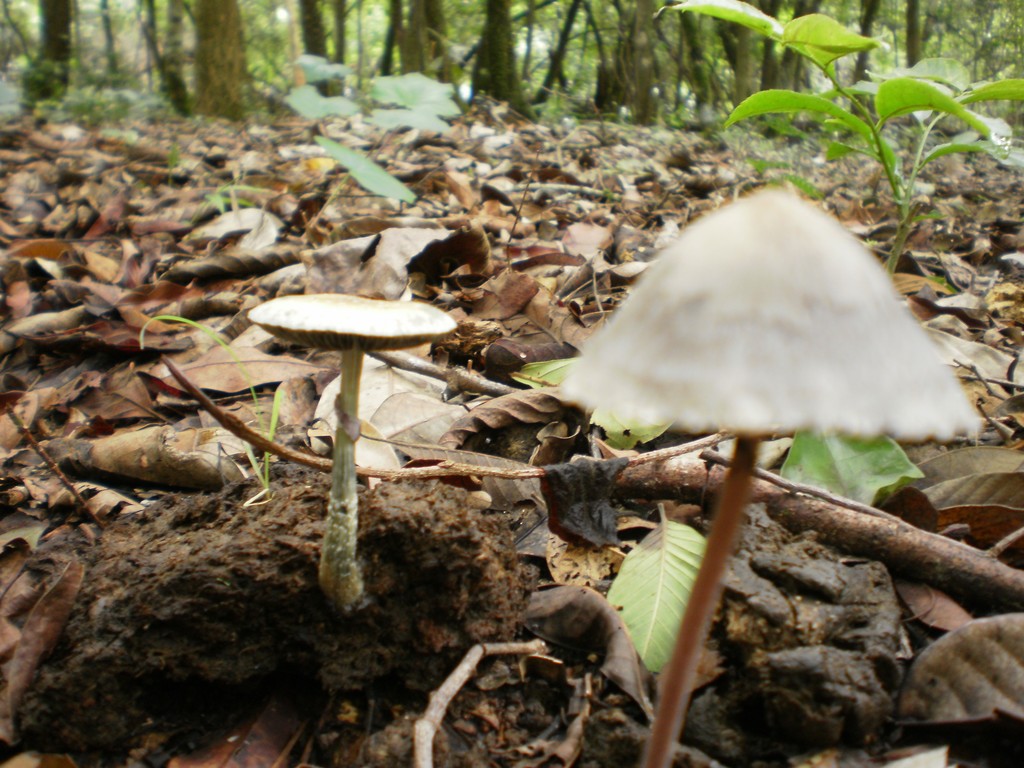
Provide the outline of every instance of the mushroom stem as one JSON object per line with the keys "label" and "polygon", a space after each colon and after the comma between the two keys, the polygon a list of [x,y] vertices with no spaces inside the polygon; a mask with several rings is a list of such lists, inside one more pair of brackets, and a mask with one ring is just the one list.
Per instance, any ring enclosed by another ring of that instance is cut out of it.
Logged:
{"label": "mushroom stem", "polygon": [[644,768],[668,768],[672,762],[675,742],[680,737],[696,674],[696,670],[722,590],[724,575],[728,561],[734,550],[744,519],[744,509],[749,497],[759,438],[739,436],[736,441],[733,459],[720,493],[703,560],[686,607],[670,660],[660,674],[660,694],[651,735],[646,747]]}
{"label": "mushroom stem", "polygon": [[362,600],[364,588],[361,571],[357,558],[358,512],[357,480],[355,458],[355,442],[359,434],[358,405],[360,380],[363,363],[363,352],[358,349],[342,350],[340,390],[336,401],[337,425],[334,441],[331,488],[328,502],[326,524],[319,568],[319,583],[325,594],[337,608],[344,610],[355,606]]}

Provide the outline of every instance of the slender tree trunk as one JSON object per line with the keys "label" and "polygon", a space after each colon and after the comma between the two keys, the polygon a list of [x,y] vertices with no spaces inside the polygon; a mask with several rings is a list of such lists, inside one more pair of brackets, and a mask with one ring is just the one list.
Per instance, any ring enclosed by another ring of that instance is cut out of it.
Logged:
{"label": "slender tree trunk", "polygon": [[[766,38],[762,42],[763,47],[761,61],[760,89],[764,90],[777,87],[779,74],[779,53],[774,41]],[[762,3],[761,9],[767,14],[776,18],[779,14],[782,4],[781,0],[768,0]]]}
{"label": "slender tree trunk", "polygon": [[522,64],[522,77],[524,82],[528,82],[533,48],[533,43],[536,19],[536,0],[527,0],[526,19],[526,38],[525,51]]}
{"label": "slender tree trunk", "polygon": [[326,58],[327,52],[326,37],[324,29],[321,5],[319,0],[299,0],[299,9],[300,13],[303,48],[305,53]]}
{"label": "slender tree trunk", "polygon": [[408,25],[400,39],[401,67],[403,73],[427,71],[428,39],[426,21],[426,10],[424,0],[408,0],[409,20]]}
{"label": "slender tree trunk", "polygon": [[920,0],[906,0],[906,60],[907,66],[911,67],[921,59],[922,55],[921,27],[920,14]]}
{"label": "slender tree trunk", "polygon": [[246,77],[245,53],[241,17],[237,0],[196,0],[196,111],[200,114],[238,120],[244,118],[245,108],[243,96]]}
{"label": "slender tree trunk", "polygon": [[[871,37],[871,31],[881,5],[881,0],[862,0],[861,6],[860,25],[859,31],[862,36]],[[855,81],[867,80],[867,68],[869,52],[863,51],[857,57],[854,77]]]}
{"label": "slender tree trunk", "polygon": [[394,69],[395,49],[401,45],[401,41],[404,35],[402,0],[389,0],[388,4],[389,14],[389,24],[385,35],[384,46],[380,67],[380,74],[386,76],[393,75]]}
{"label": "slender tree trunk", "polygon": [[448,82],[452,81],[452,63],[449,55],[447,41],[447,26],[443,0],[422,0],[425,8],[425,28],[427,32],[426,44],[428,69],[441,81]]}
{"label": "slender tree trunk", "polygon": [[[550,56],[550,65],[544,81],[534,98],[534,103],[543,103],[548,97],[556,83],[565,84],[564,64],[572,32],[578,12],[583,4],[582,0],[572,0],[561,29],[558,41]],[[524,72],[524,83],[526,78]]]}
{"label": "slender tree trunk", "polygon": [[104,47],[107,73],[109,77],[113,78],[118,74],[119,66],[111,13],[109,0],[100,0],[100,11],[101,21],[104,37]]}
{"label": "slender tree trunk", "polygon": [[331,0],[331,6],[334,24],[333,35],[334,49],[332,61],[339,63],[344,63],[346,52],[346,24],[348,12],[347,0]]}
{"label": "slender tree trunk", "polygon": [[167,27],[165,36],[162,75],[162,89],[177,114],[185,116],[191,114],[191,103],[185,78],[184,23],[185,10],[183,0],[167,0]]}
{"label": "slender tree trunk", "polygon": [[655,8],[653,0],[637,0],[631,38],[632,82],[631,104],[634,121],[640,125],[650,124],[655,118],[657,110],[657,103],[653,90],[655,79],[655,62],[653,48],[654,37],[653,18]]}

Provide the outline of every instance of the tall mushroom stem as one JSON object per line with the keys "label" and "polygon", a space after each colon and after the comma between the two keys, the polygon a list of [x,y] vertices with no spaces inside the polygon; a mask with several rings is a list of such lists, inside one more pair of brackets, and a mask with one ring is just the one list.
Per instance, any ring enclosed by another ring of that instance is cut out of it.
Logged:
{"label": "tall mushroom stem", "polygon": [[357,606],[363,596],[364,588],[361,570],[357,558],[358,508],[357,481],[355,458],[355,442],[359,435],[358,405],[360,381],[363,362],[363,352],[359,349],[342,350],[340,390],[336,401],[337,425],[334,441],[331,488],[328,502],[326,524],[319,568],[319,583],[325,594],[337,608],[344,610]]}
{"label": "tall mushroom stem", "polygon": [[696,670],[722,590],[723,577],[729,559],[734,551],[745,516],[744,509],[749,497],[759,437],[737,437],[732,462],[720,493],[704,556],[685,611],[669,662],[661,673],[660,694],[651,735],[646,747],[644,768],[668,768],[672,762],[675,744],[681,733],[692,691]]}

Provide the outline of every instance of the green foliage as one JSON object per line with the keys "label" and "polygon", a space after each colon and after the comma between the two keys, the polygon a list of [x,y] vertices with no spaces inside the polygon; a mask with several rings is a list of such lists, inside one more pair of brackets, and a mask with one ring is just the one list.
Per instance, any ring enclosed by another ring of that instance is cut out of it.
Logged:
{"label": "green foliage", "polygon": [[[867,52],[878,46],[878,42],[850,31],[829,16],[814,14],[798,17],[784,24],[741,0],[685,0],[670,7],[708,15],[746,26],[807,59],[831,82],[831,90],[821,94],[808,94],[782,89],[765,90],[751,96],[735,107],[725,126],[756,116],[779,113],[808,112],[822,118],[826,126],[849,133],[850,142],[837,141],[828,146],[827,157],[832,160],[856,152],[880,162],[899,210],[900,222],[886,269],[893,273],[916,214],[912,203],[916,180],[924,165],[944,155],[963,152],[986,152],[1002,162],[1024,167],[1024,154],[1012,148],[1012,131],[1005,121],[984,116],[966,107],[971,104],[1002,100],[1024,101],[1024,79],[1010,79],[987,83],[973,83],[964,65],[952,59],[926,59],[911,68],[876,77],[872,82],[844,85],[837,74],[836,63],[841,58]],[[885,129],[895,118],[912,114],[917,128],[911,163],[905,168]],[[929,136],[943,118],[954,118],[965,125],[967,132],[948,143],[933,145]]]}
{"label": "green foliage", "polygon": [[658,673],[669,659],[674,641],[705,551],[705,539],[689,526],[665,520],[626,557],[608,593],[608,602],[620,607],[623,620],[644,663],[653,672]]}
{"label": "green foliage", "polygon": [[925,475],[909,459],[897,443],[886,437],[866,439],[832,435],[825,437],[802,431],[796,435],[780,474],[790,480],[818,487],[866,504],[876,504],[906,484]]}
{"label": "green foliage", "polygon": [[230,210],[237,210],[244,207],[253,207],[253,203],[244,197],[245,193],[252,192],[263,192],[258,187],[233,183],[224,185],[205,196],[206,202],[213,206],[221,215]]}
{"label": "green foliage", "polygon": [[[451,127],[441,118],[457,116],[461,111],[454,100],[454,87],[416,73],[400,76],[376,78],[370,95],[376,103],[396,106],[375,109],[367,116],[368,121],[386,130],[413,128],[443,132]],[[317,141],[329,155],[344,167],[358,184],[374,194],[407,202],[415,201],[415,194],[382,167],[364,155],[327,138],[317,137]],[[344,96],[325,97],[311,84],[292,89],[286,98],[288,105],[305,118],[315,120],[331,117],[348,117],[360,111],[359,104]],[[309,83],[322,83],[341,79],[349,73],[348,68],[338,64],[332,64],[320,57],[305,55],[299,61]]]}
{"label": "green foliage", "polygon": [[88,86],[70,89],[61,100],[37,102],[35,106],[38,111],[53,120],[69,119],[90,125],[109,124],[134,120],[153,120],[169,116],[170,111],[166,103],[158,96],[140,91],[124,88],[99,88]]}

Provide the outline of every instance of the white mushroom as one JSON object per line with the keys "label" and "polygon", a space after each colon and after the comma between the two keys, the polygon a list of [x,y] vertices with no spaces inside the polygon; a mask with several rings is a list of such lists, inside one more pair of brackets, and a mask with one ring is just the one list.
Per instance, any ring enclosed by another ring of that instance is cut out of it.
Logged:
{"label": "white mushroom", "polygon": [[765,191],[728,206],[686,229],[682,237],[663,252],[607,326],[590,340],[561,390],[590,408],[610,408],[620,417],[652,423],[671,423],[691,431],[725,429],[737,434],[735,456],[719,497],[707,548],[669,664],[662,673],[662,690],[645,766],[668,766],[673,744],[681,730],[693,682],[694,669],[720,595],[722,576],[742,523],[758,441],[762,435],[807,429],[867,436],[886,434],[906,440],[945,439],[977,429],[977,418],[951,371],[942,364],[928,337],[903,306],[875,258],[837,222],[814,207],[780,191]]}
{"label": "white mushroom", "polygon": [[455,329],[456,323],[441,310],[423,303],[383,301],[339,294],[313,294],[272,299],[249,312],[251,320],[280,338],[303,346],[341,351],[341,386],[336,405],[338,420],[334,443],[331,487],[319,571],[319,582],[326,595],[339,608],[345,610],[358,605],[363,596],[363,580],[356,554],[358,523],[358,503],[355,464],[355,442],[359,435],[358,405],[359,385],[365,351],[402,349],[440,338]]}

